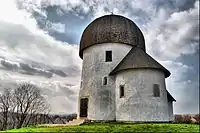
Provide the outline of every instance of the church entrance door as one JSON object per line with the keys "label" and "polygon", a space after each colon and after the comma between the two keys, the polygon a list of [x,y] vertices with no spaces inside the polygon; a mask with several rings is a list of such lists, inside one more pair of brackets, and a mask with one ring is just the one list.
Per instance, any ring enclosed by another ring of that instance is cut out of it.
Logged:
{"label": "church entrance door", "polygon": [[87,117],[88,113],[88,98],[82,98],[80,101],[80,117]]}

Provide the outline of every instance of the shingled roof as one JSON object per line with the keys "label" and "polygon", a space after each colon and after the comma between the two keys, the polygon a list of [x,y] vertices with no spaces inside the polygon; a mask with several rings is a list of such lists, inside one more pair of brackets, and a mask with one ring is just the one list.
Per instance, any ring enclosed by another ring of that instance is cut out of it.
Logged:
{"label": "shingled roof", "polygon": [[140,48],[139,47],[135,47],[130,50],[130,51],[123,59],[113,70],[110,74],[111,75],[115,74],[120,71],[128,69],[132,69],[145,68],[158,69],[164,72],[165,76],[165,77],[169,77],[170,76],[170,72],[154,59],[144,51]]}
{"label": "shingled roof", "polygon": [[82,59],[83,55],[83,51],[87,48],[93,45],[101,44],[106,43],[110,43],[127,44],[132,46],[136,46],[136,45],[145,51],[145,42],[143,34],[137,25],[131,20],[125,17],[119,15],[115,15],[111,14],[113,15],[106,15],[98,18],[93,21],[87,26],[82,35],[80,43],[79,54]]}

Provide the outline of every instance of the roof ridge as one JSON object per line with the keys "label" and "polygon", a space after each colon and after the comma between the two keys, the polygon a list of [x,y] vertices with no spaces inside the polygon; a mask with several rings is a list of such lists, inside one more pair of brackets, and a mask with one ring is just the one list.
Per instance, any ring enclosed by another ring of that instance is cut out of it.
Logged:
{"label": "roof ridge", "polygon": [[125,61],[127,57],[128,59],[128,56],[131,52],[136,50],[136,47],[133,47],[127,54],[115,67],[110,73],[110,75],[114,74],[116,69],[117,69],[117,67],[121,65],[124,61],[124,59]]}
{"label": "roof ridge", "polygon": [[[149,58],[162,67],[162,68],[168,70],[156,60],[147,53],[142,50],[142,52],[144,52]],[[140,48],[140,50],[141,50],[141,49]]]}
{"label": "roof ridge", "polygon": [[146,68],[155,69],[159,69],[163,71],[165,75],[165,77],[169,77],[170,76],[170,72],[158,62],[154,59],[148,54],[140,48],[139,47],[135,47],[131,49],[128,53],[115,68],[111,71],[110,75],[111,75],[120,71],[128,69]]}

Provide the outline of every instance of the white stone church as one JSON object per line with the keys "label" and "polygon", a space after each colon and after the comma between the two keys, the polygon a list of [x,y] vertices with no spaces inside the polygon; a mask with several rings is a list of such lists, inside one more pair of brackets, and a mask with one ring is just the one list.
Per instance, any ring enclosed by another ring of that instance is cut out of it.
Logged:
{"label": "white stone church", "polygon": [[165,122],[173,120],[173,102],[175,100],[166,89],[165,78],[170,77],[170,72],[149,55],[146,53],[145,44],[145,40],[143,34],[134,22],[127,18],[117,15],[107,15],[96,19],[91,23],[87,27],[84,31],[81,38],[79,55],[83,60],[81,82],[81,86],[79,94],[78,111],[78,118],[83,117],[92,120],[102,120],[121,121],[150,122],[152,121],[157,122]]}

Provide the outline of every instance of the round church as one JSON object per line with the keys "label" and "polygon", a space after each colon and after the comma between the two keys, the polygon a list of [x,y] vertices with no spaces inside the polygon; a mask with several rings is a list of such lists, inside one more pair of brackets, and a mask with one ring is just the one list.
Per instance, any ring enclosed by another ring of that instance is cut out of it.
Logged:
{"label": "round church", "polygon": [[165,78],[170,77],[170,72],[164,67],[149,55],[146,53],[145,40],[143,34],[136,24],[131,20],[125,17],[117,15],[106,15],[96,19],[87,26],[82,35],[80,43],[79,56],[83,59],[81,81],[78,104],[78,118],[86,118],[90,120],[117,121],[124,121],[145,122],[149,121],[162,122],[173,121],[173,101],[176,101],[166,89]]}

